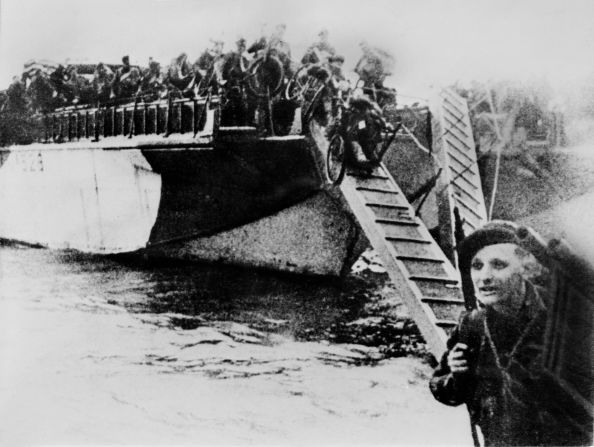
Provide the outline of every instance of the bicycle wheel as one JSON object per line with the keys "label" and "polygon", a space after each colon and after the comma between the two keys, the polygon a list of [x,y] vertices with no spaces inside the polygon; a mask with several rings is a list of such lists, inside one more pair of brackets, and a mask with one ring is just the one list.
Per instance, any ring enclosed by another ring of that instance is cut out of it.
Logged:
{"label": "bicycle wheel", "polygon": [[284,70],[279,59],[270,55],[266,60],[262,59],[258,60],[250,67],[247,82],[247,88],[250,93],[257,97],[264,98],[270,93],[271,97],[275,96],[282,88],[284,76]]}
{"label": "bicycle wheel", "polygon": [[343,139],[339,134],[335,134],[330,141],[327,152],[326,169],[328,178],[335,186],[341,183],[344,177],[346,169],[345,158],[345,144]]}
{"label": "bicycle wheel", "polygon": [[303,121],[307,123],[311,120],[316,109],[320,102],[320,98],[321,98],[325,88],[325,84],[321,84],[318,88],[313,95],[311,100],[306,100],[306,104],[303,111]]}
{"label": "bicycle wheel", "polygon": [[308,79],[307,72],[309,68],[308,66],[303,66],[297,71],[288,83],[285,92],[285,99],[290,100],[295,100],[301,96],[302,96],[304,91],[307,87],[308,83]]}

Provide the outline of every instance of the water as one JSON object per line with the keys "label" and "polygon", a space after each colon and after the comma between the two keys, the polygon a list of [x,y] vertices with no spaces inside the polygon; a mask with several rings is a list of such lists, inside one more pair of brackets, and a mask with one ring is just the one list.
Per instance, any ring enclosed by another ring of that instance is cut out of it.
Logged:
{"label": "water", "polygon": [[[471,444],[463,408],[451,409],[435,402],[427,389],[430,366],[418,355],[387,359],[383,348],[368,345],[370,331],[360,340],[344,331],[370,315],[370,296],[378,296],[378,285],[353,278],[343,284],[222,267],[139,263],[78,254],[1,245],[0,256],[0,444],[162,444],[375,443],[409,445]],[[406,311],[394,301],[377,301],[375,309],[394,317]]]}

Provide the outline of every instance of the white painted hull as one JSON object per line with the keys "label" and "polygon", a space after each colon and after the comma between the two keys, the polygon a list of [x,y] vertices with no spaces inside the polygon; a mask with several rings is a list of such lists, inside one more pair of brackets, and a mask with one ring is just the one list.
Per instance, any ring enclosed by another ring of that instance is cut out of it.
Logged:
{"label": "white painted hull", "polygon": [[40,245],[56,249],[75,249],[83,252],[102,253],[120,253],[134,251],[145,247],[158,212],[161,188],[161,177],[153,171],[139,150],[107,151],[100,149],[62,149],[57,146],[48,150],[36,150],[27,146],[14,147],[0,170],[0,237]]}
{"label": "white painted hull", "polygon": [[[149,256],[218,262],[300,273],[324,275],[338,275],[347,271],[363,248],[359,229],[338,201],[323,190],[314,191],[305,199],[242,224],[202,234],[179,228],[180,237],[169,240],[164,236],[171,228],[190,226],[164,204],[164,197],[171,201],[171,186],[165,195],[163,174],[156,171],[140,149],[123,150],[75,146],[66,144],[16,146],[2,152],[0,167],[0,238],[28,243],[55,249],[72,249],[84,252],[104,254],[136,253]],[[196,212],[208,214],[208,207]]]}

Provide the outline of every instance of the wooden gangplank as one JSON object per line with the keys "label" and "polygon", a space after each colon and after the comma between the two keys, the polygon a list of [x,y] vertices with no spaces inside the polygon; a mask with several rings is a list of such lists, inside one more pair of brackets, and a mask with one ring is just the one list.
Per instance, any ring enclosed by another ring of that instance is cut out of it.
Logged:
{"label": "wooden gangplank", "polygon": [[402,299],[423,335],[430,351],[438,359],[446,349],[447,331],[456,325],[459,316],[464,306],[458,274],[419,218],[386,168],[382,164],[376,168],[371,176],[363,175],[348,171],[340,187],[343,195],[374,249],[381,259],[399,295]]}
{"label": "wooden gangplank", "polygon": [[455,249],[456,245],[455,232],[456,219],[455,212],[459,215],[465,236],[487,223],[487,214],[477,162],[475,143],[469,116],[469,111],[466,100],[448,87],[440,91],[434,100],[431,108],[432,118],[433,150],[440,164],[444,168],[437,185],[441,247],[452,262],[456,263]]}

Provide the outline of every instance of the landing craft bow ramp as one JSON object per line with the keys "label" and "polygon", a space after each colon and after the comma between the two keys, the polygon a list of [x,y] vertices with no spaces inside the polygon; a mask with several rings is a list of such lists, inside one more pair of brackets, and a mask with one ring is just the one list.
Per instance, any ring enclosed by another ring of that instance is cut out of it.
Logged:
{"label": "landing craft bow ramp", "polygon": [[[429,351],[438,359],[446,349],[447,333],[456,325],[464,304],[459,274],[410,204],[396,181],[382,162],[370,175],[348,169],[340,188],[341,193],[366,235],[371,245],[382,261],[399,295],[409,310],[427,343]],[[435,156],[440,158],[444,173],[441,179],[440,215],[446,210],[448,219],[444,222],[440,217],[440,226],[446,225],[445,234],[449,240],[445,245],[454,251],[454,208],[458,208],[466,234],[486,222],[486,213],[477,166],[466,102],[451,90],[442,90],[438,96],[435,131]],[[326,152],[328,143],[319,130],[311,132],[322,152]]]}
{"label": "landing craft bow ramp", "polygon": [[[380,164],[371,175],[362,176],[356,172],[348,170],[340,188],[344,198],[366,235],[371,245],[382,261],[399,295],[409,310],[427,343],[431,353],[438,358],[445,351],[447,336],[446,331],[456,325],[458,317],[464,306],[458,274],[432,237],[424,224],[417,216],[396,182],[384,165]],[[321,137],[315,139],[323,152],[327,149],[327,141]]]}

